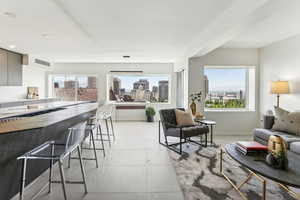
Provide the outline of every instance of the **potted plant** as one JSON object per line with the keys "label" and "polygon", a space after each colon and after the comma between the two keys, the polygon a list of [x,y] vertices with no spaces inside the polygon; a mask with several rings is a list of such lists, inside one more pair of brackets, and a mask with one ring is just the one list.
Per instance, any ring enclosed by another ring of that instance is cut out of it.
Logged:
{"label": "potted plant", "polygon": [[152,107],[147,107],[145,111],[147,118],[147,122],[153,122],[154,121],[154,117],[156,113],[155,109]]}

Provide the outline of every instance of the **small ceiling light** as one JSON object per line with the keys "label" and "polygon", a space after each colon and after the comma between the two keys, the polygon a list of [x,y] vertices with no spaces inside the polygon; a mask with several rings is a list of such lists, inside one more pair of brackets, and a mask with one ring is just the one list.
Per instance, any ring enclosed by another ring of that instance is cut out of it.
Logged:
{"label": "small ceiling light", "polygon": [[130,56],[128,55],[124,55],[123,58],[130,58]]}
{"label": "small ceiling light", "polygon": [[15,49],[16,47],[16,45],[9,45],[10,50],[11,49]]}
{"label": "small ceiling light", "polygon": [[4,15],[11,18],[16,18],[16,14],[15,14],[11,12],[4,12]]}
{"label": "small ceiling light", "polygon": [[51,37],[50,36],[49,34],[42,34],[41,36],[47,39]]}

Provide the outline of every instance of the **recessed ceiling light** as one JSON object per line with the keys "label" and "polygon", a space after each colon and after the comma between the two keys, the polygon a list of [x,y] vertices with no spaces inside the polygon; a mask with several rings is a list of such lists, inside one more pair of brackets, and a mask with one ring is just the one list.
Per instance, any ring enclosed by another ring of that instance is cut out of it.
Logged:
{"label": "recessed ceiling light", "polygon": [[47,39],[51,37],[50,36],[49,34],[42,34],[41,36]]}
{"label": "recessed ceiling light", "polygon": [[15,49],[16,47],[16,45],[9,45],[10,50],[11,49]]}
{"label": "recessed ceiling light", "polygon": [[123,58],[130,58],[130,56],[128,55],[124,55]]}
{"label": "recessed ceiling light", "polygon": [[4,15],[11,18],[16,18],[16,14],[15,14],[11,12],[4,12]]}

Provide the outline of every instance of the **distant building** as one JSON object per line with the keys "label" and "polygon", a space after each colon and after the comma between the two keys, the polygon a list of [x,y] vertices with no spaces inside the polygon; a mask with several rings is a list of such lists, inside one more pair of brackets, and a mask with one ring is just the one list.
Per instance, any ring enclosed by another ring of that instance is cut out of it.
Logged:
{"label": "distant building", "polygon": [[97,88],[97,82],[96,79],[97,81],[96,77],[88,77],[88,88],[93,89]]}
{"label": "distant building", "polygon": [[149,90],[149,81],[146,79],[140,79],[140,80],[133,83],[133,89],[139,89],[139,87],[141,84],[144,90]]}
{"label": "distant building", "polygon": [[115,77],[113,79],[113,91],[115,95],[119,95],[120,93],[121,84],[121,80],[119,78]]}
{"label": "distant building", "polygon": [[209,93],[209,81],[207,76],[205,74],[204,79],[204,88],[205,92],[204,90],[205,99],[208,95]]}
{"label": "distant building", "polygon": [[68,80],[70,81],[64,81],[65,90],[66,89],[72,89],[76,87],[76,81],[72,80]]}
{"label": "distant building", "polygon": [[169,86],[168,81],[164,80],[163,81],[159,81],[158,83],[159,87],[159,101],[162,102],[168,101],[169,91],[168,92],[169,87],[167,86]]}
{"label": "distant building", "polygon": [[120,96],[124,96],[125,94],[125,88],[121,88],[120,91]]}
{"label": "distant building", "polygon": [[151,100],[154,101],[158,101],[159,97],[159,88],[157,86],[153,86],[152,89],[151,96]]}
{"label": "distant building", "polygon": [[241,90],[240,89],[239,95],[239,99],[242,100],[244,99],[243,95],[243,91]]}
{"label": "distant building", "polygon": [[145,101],[145,90],[144,90],[142,85],[139,85],[139,87],[136,91],[135,97],[134,100],[137,101]]}
{"label": "distant building", "polygon": [[147,101],[151,101],[151,91],[149,90],[145,90],[144,99]]}

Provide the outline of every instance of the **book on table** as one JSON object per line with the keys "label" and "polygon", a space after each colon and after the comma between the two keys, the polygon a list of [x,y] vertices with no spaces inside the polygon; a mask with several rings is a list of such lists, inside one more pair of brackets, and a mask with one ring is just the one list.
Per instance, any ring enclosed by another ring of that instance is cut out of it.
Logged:
{"label": "book on table", "polygon": [[266,146],[254,141],[240,141],[236,143],[237,145],[236,147],[238,151],[239,151],[245,155],[255,153],[262,153],[267,152],[268,149],[267,146]]}

